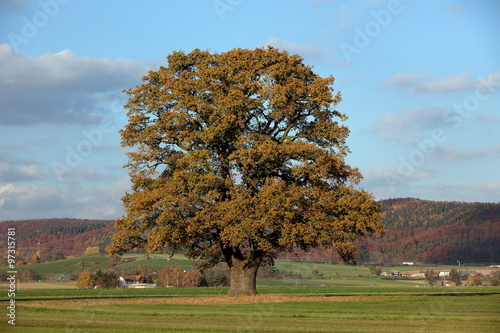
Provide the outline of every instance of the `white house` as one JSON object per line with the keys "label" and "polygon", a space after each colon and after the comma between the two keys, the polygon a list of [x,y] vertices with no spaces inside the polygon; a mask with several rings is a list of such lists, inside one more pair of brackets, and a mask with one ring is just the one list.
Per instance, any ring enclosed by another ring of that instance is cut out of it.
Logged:
{"label": "white house", "polygon": [[425,278],[425,273],[415,273],[413,274],[408,275],[412,278]]}
{"label": "white house", "polygon": [[152,283],[146,283],[147,279],[140,275],[127,275],[125,276],[120,276],[118,280],[119,284],[120,287],[125,288],[152,288],[156,287],[156,284]]}
{"label": "white house", "polygon": [[384,270],[383,272],[382,270],[381,276],[401,276],[401,272],[393,270]]}

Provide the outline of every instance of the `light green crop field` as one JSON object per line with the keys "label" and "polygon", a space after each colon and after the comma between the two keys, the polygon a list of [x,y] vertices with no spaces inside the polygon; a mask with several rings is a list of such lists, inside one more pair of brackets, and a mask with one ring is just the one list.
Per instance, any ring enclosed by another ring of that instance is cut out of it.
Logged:
{"label": "light green crop field", "polygon": [[[45,293],[41,290],[19,291],[16,302],[16,326],[7,324],[8,317],[2,313],[0,325],[1,332],[223,332],[500,332],[500,288],[434,288],[374,287],[274,287],[259,289],[261,295],[254,297],[226,297],[227,288],[173,288],[150,290],[54,290]],[[2,312],[6,312],[7,297],[0,297]]]}
{"label": "light green crop field", "polygon": [[275,267],[283,271],[288,271],[305,275],[310,275],[313,270],[317,270],[319,274],[320,273],[326,276],[356,276],[360,274],[367,276],[371,274],[368,267],[360,266],[351,266],[339,264],[325,264],[309,262],[304,262],[282,261],[277,260],[275,263]]}
{"label": "light green crop field", "polygon": [[370,286],[373,284],[376,286],[416,286],[415,282],[402,280],[383,280],[377,277],[374,282],[368,277],[347,277],[343,278],[335,278],[313,279],[294,279],[290,278],[278,279],[259,279],[257,282],[257,286],[264,286],[268,287],[277,286]]}
{"label": "light green crop field", "polygon": [[[60,260],[48,263],[30,264],[29,265],[17,266],[19,270],[23,268],[27,268],[34,271],[43,277],[51,273],[55,274],[70,273],[76,271],[82,271],[87,268],[96,271],[100,269],[104,269],[112,265],[125,271],[134,271],[140,265],[151,265],[155,270],[160,270],[168,266],[179,267],[182,269],[191,269],[196,262],[188,259],[181,255],[175,255],[170,261],[168,255],[151,255],[148,257],[138,254],[124,255],[125,259],[135,258],[136,260],[132,262],[120,262],[112,263],[107,255],[97,256],[79,257]],[[5,266],[0,268],[0,270],[6,271],[11,270]],[[78,263],[85,263],[86,267],[78,267]]]}

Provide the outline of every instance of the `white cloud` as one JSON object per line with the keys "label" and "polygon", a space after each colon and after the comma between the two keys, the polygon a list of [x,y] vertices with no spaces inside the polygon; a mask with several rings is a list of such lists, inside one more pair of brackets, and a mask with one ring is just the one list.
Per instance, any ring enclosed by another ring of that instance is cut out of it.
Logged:
{"label": "white cloud", "polygon": [[3,220],[12,220],[42,218],[52,218],[65,217],[99,219],[112,219],[116,218],[122,214],[122,203],[120,199],[130,187],[128,177],[119,180],[105,187],[101,188],[96,187],[83,189],[61,190],[55,186],[23,185],[17,186],[11,183],[5,185],[0,187],[0,215]]}
{"label": "white cloud", "polygon": [[470,149],[465,149],[461,150],[456,148],[456,145],[448,145],[444,146],[442,145],[436,147],[428,159],[434,161],[441,161],[452,162],[460,160],[464,160],[473,159],[484,157],[493,154],[500,154],[500,145],[494,145],[489,147]]}
{"label": "white cloud", "polygon": [[500,122],[500,116],[490,115],[479,115],[474,119],[479,123],[487,123],[489,124],[496,123]]}
{"label": "white cloud", "polygon": [[428,131],[442,126],[444,122],[443,115],[443,111],[437,108],[415,108],[400,114],[388,113],[378,117],[376,124],[371,127],[371,131],[384,141],[394,141],[398,143],[405,144],[416,140],[422,137],[424,133],[428,133]]}
{"label": "white cloud", "polygon": [[422,74],[412,73],[398,73],[390,78],[387,82],[388,86],[404,87],[410,87],[415,85],[420,82],[421,79],[425,77],[426,76]]}
{"label": "white cloud", "polygon": [[[377,199],[397,198],[406,197],[413,197],[430,200],[443,201],[493,202],[499,202],[500,182],[491,182],[475,184],[457,184],[441,183],[435,176],[435,171],[421,169],[410,177],[400,177],[399,173],[397,168],[388,168],[386,169],[370,169],[362,171],[364,178],[360,185],[368,191],[374,194]],[[424,183],[418,180],[426,180]]]}
{"label": "white cloud", "polygon": [[434,178],[437,173],[433,170],[427,169],[420,167],[408,177],[403,177],[399,169],[396,166],[395,168],[375,169],[371,169],[363,170],[362,173],[364,178],[360,184],[365,189],[374,194],[376,198],[381,199],[400,197],[404,197],[417,196],[414,192],[415,185],[424,180],[430,180]]}
{"label": "white cloud", "polygon": [[319,49],[316,45],[312,44],[301,44],[296,42],[283,39],[276,37],[272,37],[265,42],[266,47],[268,45],[272,46],[281,50],[285,50],[292,54],[298,54],[303,57],[321,61],[322,60],[327,59],[331,57],[333,53],[332,51],[323,50]]}
{"label": "white cloud", "polygon": [[0,182],[7,182],[30,181],[39,179],[43,179],[45,175],[43,171],[35,161],[29,159],[16,157],[4,151],[4,147],[0,144]]}
{"label": "white cloud", "polygon": [[483,193],[484,194],[491,195],[495,196],[493,198],[494,202],[500,202],[500,197],[498,196],[500,192],[500,182],[490,182],[486,183],[482,183],[470,186],[475,191]]}
{"label": "white cloud", "polygon": [[126,59],[98,59],[90,57],[81,57],[68,50],[55,53],[50,53],[37,57],[14,52],[8,44],[0,44],[0,89],[1,93],[0,98],[0,124],[5,125],[20,125],[46,123],[84,123],[95,122],[100,119],[99,110],[103,104],[111,102],[106,99],[110,93],[114,97],[117,92],[137,84],[151,65]]}
{"label": "white cloud", "polygon": [[469,80],[469,74],[464,73],[462,74],[454,75],[442,78],[439,78],[423,82],[415,88],[415,92],[424,93],[443,92],[447,92],[460,91],[470,89],[474,87],[473,83]]}
{"label": "white cloud", "polygon": [[1,186],[0,187],[0,207],[4,205],[5,202],[8,198],[8,196],[13,188],[14,188],[13,184],[9,183],[8,184]]}
{"label": "white cloud", "polygon": [[354,18],[352,17],[354,17],[356,13],[350,11],[348,6],[347,5],[343,5],[338,8],[337,12],[337,16],[339,20],[337,27],[338,30],[343,30],[354,26],[356,22]]}
{"label": "white cloud", "polygon": [[499,203],[500,201],[499,197],[500,187],[500,182],[487,182],[489,183],[469,184],[453,184],[438,183],[421,186],[419,193],[420,193],[419,197],[424,199],[444,201],[455,201],[478,202],[488,202]]}
{"label": "white cloud", "polygon": [[497,90],[500,85],[500,71],[496,71],[498,72],[489,73],[489,74],[477,79],[473,83],[474,88],[485,92],[487,91],[491,92]]}
{"label": "white cloud", "polygon": [[0,162],[0,181],[25,181],[29,180],[42,179],[44,175],[43,171],[37,166],[32,164],[30,165],[24,165],[20,167],[15,167],[12,165],[4,162]]}
{"label": "white cloud", "polygon": [[429,78],[426,74],[410,73],[398,73],[388,79],[386,83],[389,86],[407,89],[407,93],[445,93],[478,89],[489,89],[500,84],[500,72],[495,72],[476,79],[470,79],[470,73],[462,73],[439,78]]}

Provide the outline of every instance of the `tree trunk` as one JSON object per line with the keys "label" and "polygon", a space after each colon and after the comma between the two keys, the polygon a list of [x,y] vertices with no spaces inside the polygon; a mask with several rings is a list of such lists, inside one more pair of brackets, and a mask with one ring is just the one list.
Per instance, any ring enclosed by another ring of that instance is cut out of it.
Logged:
{"label": "tree trunk", "polygon": [[253,295],[257,295],[256,285],[256,281],[257,273],[261,260],[255,260],[255,259],[251,261],[238,259],[233,257],[229,266],[230,270],[230,290],[228,294],[230,296]]}

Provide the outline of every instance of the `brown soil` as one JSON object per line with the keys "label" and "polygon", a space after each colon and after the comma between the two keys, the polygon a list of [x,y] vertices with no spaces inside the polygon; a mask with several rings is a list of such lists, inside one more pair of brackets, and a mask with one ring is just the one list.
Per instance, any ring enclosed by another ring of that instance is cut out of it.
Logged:
{"label": "brown soil", "polygon": [[[471,270],[478,272],[476,273],[480,273],[483,275],[489,275],[498,270],[492,269],[469,269],[465,267],[463,267],[457,268],[459,267],[455,268],[460,271]],[[401,271],[402,274],[416,274],[425,272],[425,270],[415,269],[417,270],[413,270]],[[439,267],[437,267],[433,270],[436,271],[441,271],[441,270],[445,271],[449,271],[451,269],[439,269]]]}
{"label": "brown soil", "polygon": [[[320,296],[293,296],[271,295],[260,295],[256,296],[243,296],[239,297],[219,296],[197,297],[177,297],[137,299],[102,299],[82,300],[60,301],[31,301],[25,303],[19,300],[20,306],[50,308],[57,308],[61,307],[68,308],[74,308],[80,306],[101,306],[119,304],[153,304],[157,305],[162,304],[196,304],[200,305],[209,304],[244,304],[296,302],[296,301],[305,302],[321,301],[340,302],[379,301],[381,296],[334,296],[330,297]],[[384,301],[391,297],[389,296],[383,296]]]}

